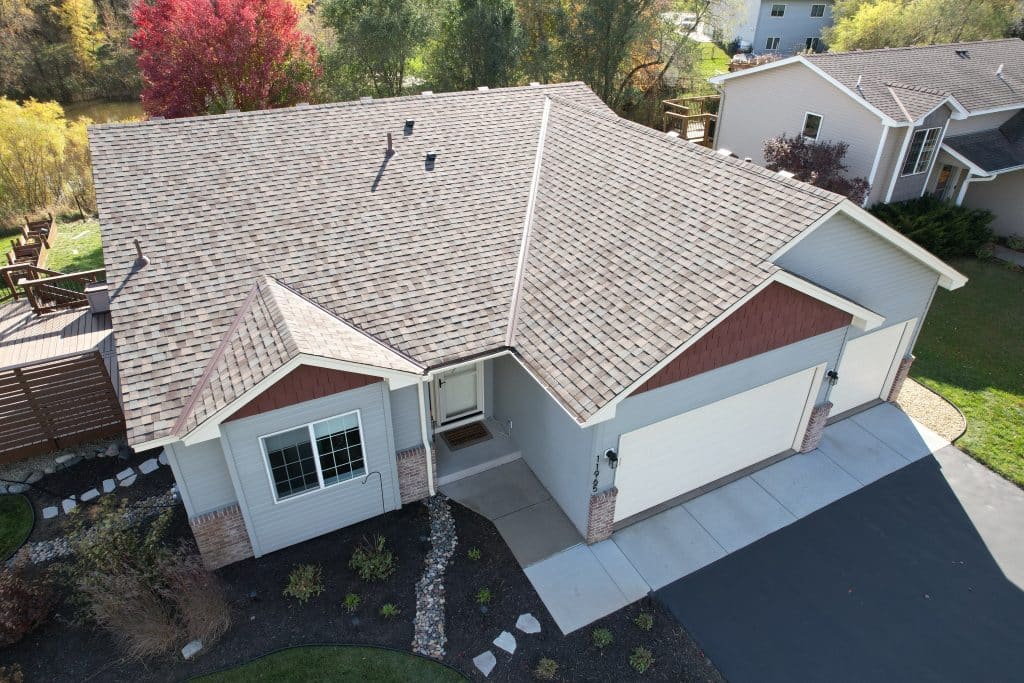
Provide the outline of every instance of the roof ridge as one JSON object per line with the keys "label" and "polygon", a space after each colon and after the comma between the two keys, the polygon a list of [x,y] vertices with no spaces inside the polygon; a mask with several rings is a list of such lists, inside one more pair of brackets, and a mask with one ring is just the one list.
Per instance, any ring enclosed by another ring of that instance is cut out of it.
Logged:
{"label": "roof ridge", "polygon": [[1005,42],[1021,41],[1021,38],[1010,38],[987,39],[983,40],[919,45],[851,50],[836,52],[826,52],[801,56],[810,60],[823,59],[830,57],[841,57],[849,55],[863,55],[869,53],[890,53],[900,51],[905,51],[947,48],[955,46],[966,46],[984,44],[993,44]]}
{"label": "roof ridge", "polygon": [[896,81],[884,81],[884,84],[888,87],[920,92],[939,96],[952,97],[953,93],[926,86],[916,85],[912,85]]}
{"label": "roof ridge", "polygon": [[907,109],[898,95],[894,90],[894,86],[886,84],[886,88],[890,95],[908,121],[914,121],[914,118]]}
{"label": "roof ridge", "polygon": [[519,255],[513,285],[508,325],[505,342],[507,347],[511,348],[514,342],[520,308],[523,279],[525,275],[530,243],[531,232],[542,165],[548,122],[553,99],[549,96],[545,99],[538,136],[537,148],[525,215]]}

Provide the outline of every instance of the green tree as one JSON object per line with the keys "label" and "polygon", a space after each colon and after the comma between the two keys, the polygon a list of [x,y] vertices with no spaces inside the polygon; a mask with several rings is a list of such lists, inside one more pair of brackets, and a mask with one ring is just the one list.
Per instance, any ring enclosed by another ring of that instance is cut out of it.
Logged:
{"label": "green tree", "polygon": [[560,38],[565,32],[564,25],[567,15],[561,3],[557,0],[516,0],[516,7],[523,34],[522,50],[520,64],[522,70],[530,81],[546,83],[557,79],[564,70],[560,53]]}
{"label": "green tree", "polygon": [[99,25],[99,20],[93,0],[64,0],[57,6],[53,7],[53,11],[58,17],[61,24],[69,34],[68,42],[72,53],[80,66],[87,72],[93,72],[97,66],[97,54],[104,41],[104,37]]}
{"label": "green tree", "polygon": [[518,75],[523,36],[512,0],[453,0],[443,9],[438,39],[429,56],[428,72],[432,83],[440,90],[464,90],[479,86],[501,87],[514,84]]}
{"label": "green tree", "polygon": [[346,64],[356,78],[370,85],[375,96],[382,97],[401,95],[408,63],[427,35],[427,16],[416,0],[328,0],[322,10],[324,23],[335,31],[336,39],[335,53],[328,62],[330,66]]}
{"label": "green tree", "polygon": [[823,34],[831,49],[839,51],[971,41],[1002,37],[1020,13],[1020,0],[837,0],[834,10],[835,25]]}

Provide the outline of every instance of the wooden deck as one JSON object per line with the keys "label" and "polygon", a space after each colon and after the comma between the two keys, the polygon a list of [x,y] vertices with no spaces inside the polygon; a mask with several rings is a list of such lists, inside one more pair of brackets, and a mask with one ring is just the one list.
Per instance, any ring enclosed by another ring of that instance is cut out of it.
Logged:
{"label": "wooden deck", "polygon": [[102,356],[116,392],[120,398],[120,387],[110,313],[94,314],[86,308],[36,315],[27,301],[20,300],[0,305],[0,369],[21,366],[26,364],[69,355],[98,351]]}

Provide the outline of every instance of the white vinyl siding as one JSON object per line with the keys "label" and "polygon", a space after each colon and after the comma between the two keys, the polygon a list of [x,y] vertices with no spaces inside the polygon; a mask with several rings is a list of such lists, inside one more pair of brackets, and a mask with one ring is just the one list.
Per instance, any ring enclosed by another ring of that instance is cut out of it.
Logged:
{"label": "white vinyl siding", "polygon": [[194,517],[223,508],[236,502],[237,498],[219,440],[215,439],[190,446],[186,446],[180,442],[167,447],[168,455],[189,516]]}
{"label": "white vinyl siding", "polygon": [[416,386],[409,386],[390,391],[390,401],[396,451],[402,451],[422,445],[422,433],[420,421],[420,408]]}
{"label": "white vinyl siding", "polygon": [[1024,170],[1018,170],[997,176],[993,181],[971,183],[968,187],[963,203],[967,207],[988,209],[996,215],[991,227],[995,233],[1006,236],[1014,234],[1024,235]]}
{"label": "white vinyl siding", "polygon": [[970,116],[962,120],[951,120],[946,133],[947,137],[964,134],[988,130],[998,127],[1004,123],[1010,118],[1018,113],[1021,109],[1015,109],[1006,111],[974,116]]}

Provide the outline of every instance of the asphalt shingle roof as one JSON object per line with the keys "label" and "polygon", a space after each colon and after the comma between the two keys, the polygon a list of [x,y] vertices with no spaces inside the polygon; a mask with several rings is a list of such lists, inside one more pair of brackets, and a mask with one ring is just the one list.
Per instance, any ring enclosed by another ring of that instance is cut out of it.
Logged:
{"label": "asphalt shingle roof", "polygon": [[[524,225],[531,226],[511,346],[574,416],[584,420],[772,273],[767,257],[842,201],[840,197],[617,118],[581,83],[334,104],[176,120],[91,127],[90,136],[127,423],[132,443],[148,441],[196,425],[292,356],[298,344],[327,350],[320,355],[340,356],[361,351],[298,338],[309,325],[358,330],[411,367],[432,367],[507,347]],[[526,219],[546,100],[551,102],[533,218]],[[137,270],[132,239],[139,238],[150,264]],[[385,132],[392,132],[396,154],[385,159]],[[424,162],[427,149],[438,152],[433,167]],[[405,119],[416,119],[411,135],[402,130]]]}
{"label": "asphalt shingle roof", "polygon": [[985,171],[990,173],[1024,166],[1024,112],[1020,112],[996,129],[992,129],[945,138],[943,144],[969,160]]}
{"label": "asphalt shingle roof", "polygon": [[[1008,39],[937,45],[808,55],[803,57],[855,92],[859,92],[866,101],[897,121],[909,121],[905,111],[927,113],[927,94],[951,95],[970,112],[1017,105],[1024,106],[1024,40]],[[1002,78],[995,76],[1000,63],[1004,65]],[[861,80],[860,90],[856,86],[859,76]],[[966,51],[966,56],[960,56],[957,51]],[[890,83],[902,87],[890,88]],[[908,88],[917,89],[915,95]]]}

